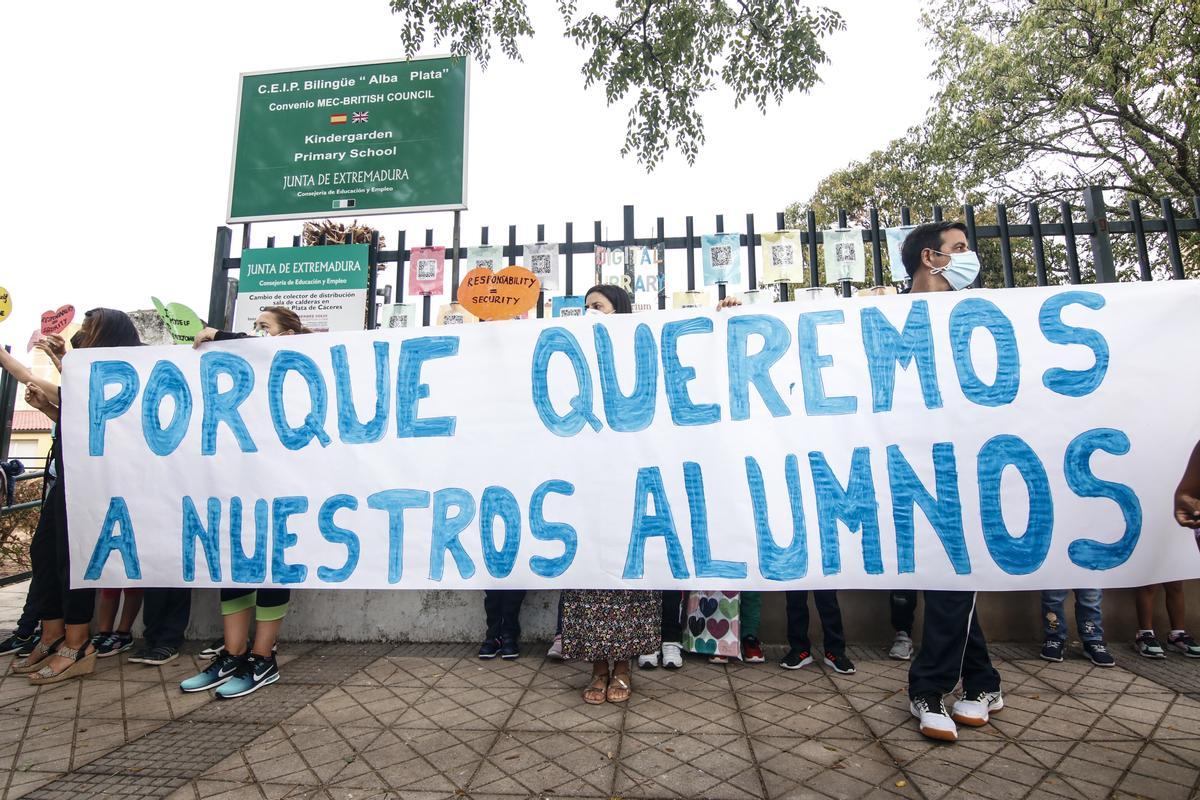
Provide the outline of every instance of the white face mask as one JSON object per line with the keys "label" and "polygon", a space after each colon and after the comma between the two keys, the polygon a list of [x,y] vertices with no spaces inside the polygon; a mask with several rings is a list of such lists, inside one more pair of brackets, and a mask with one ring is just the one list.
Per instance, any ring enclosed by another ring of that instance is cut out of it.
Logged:
{"label": "white face mask", "polygon": [[585,310],[584,316],[606,316],[605,312],[599,310],[595,308],[590,308],[590,307]]}
{"label": "white face mask", "polygon": [[942,274],[953,290],[961,290],[972,284],[978,276],[981,267],[977,254],[973,251],[954,253],[944,253],[934,250],[933,252],[949,257],[950,262],[947,266],[939,268],[931,268],[930,272],[935,275]]}

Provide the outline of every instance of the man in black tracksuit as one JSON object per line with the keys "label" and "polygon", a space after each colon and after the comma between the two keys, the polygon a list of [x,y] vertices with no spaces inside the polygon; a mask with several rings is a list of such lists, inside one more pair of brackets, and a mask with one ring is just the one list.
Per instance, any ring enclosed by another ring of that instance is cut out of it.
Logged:
{"label": "man in black tracksuit", "polygon": [[[923,641],[909,672],[910,711],[919,721],[921,733],[935,740],[957,741],[956,723],[980,727],[987,723],[990,715],[1003,708],[999,674],[990,662],[986,640],[976,614],[976,593],[968,591],[925,591]],[[908,236],[900,249],[906,271],[912,280],[912,292],[949,291],[965,288],[975,280],[979,269],[978,258],[969,248],[966,226],[957,222],[940,222],[917,226]],[[952,713],[948,714],[943,701],[944,696],[952,692],[961,680],[963,688],[962,698],[954,703]]]}

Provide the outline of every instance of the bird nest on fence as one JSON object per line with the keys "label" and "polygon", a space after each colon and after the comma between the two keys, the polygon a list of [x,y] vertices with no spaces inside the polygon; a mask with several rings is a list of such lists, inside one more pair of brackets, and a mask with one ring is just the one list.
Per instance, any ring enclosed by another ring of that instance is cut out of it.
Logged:
{"label": "bird nest on fence", "polygon": [[[321,244],[324,236],[324,244],[330,245],[337,244],[370,244],[376,229],[353,222],[349,226],[329,219],[317,222],[311,221],[304,223],[302,234],[303,244],[307,246],[315,246]],[[379,245],[382,250],[385,243],[384,235],[379,234]],[[380,262],[376,267],[381,270],[385,268],[386,264]]]}

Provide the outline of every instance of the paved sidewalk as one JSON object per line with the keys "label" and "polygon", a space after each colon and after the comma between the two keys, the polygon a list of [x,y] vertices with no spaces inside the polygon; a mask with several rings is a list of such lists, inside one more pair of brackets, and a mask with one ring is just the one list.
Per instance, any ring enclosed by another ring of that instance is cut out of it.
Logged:
{"label": "paved sidewalk", "polygon": [[200,664],[192,655],[159,669],[105,659],[94,677],[36,691],[20,675],[0,677],[0,794],[7,798],[80,798],[91,797],[412,799],[587,798],[1184,798],[1196,796],[1200,778],[1200,664],[1175,656],[1154,666],[1160,683],[1134,673],[1143,666],[1131,652],[1115,669],[1096,669],[1077,655],[1060,665],[1041,662],[1032,647],[997,646],[1007,706],[985,729],[963,729],[957,746],[927,742],[916,731],[905,698],[906,665],[888,661],[880,648],[853,648],[858,674],[839,677],[816,666],[787,672],[773,664],[716,666],[691,658],[682,671],[638,671],[630,704],[588,707],[578,698],[588,675],[586,665],[544,661],[541,647],[529,646],[518,661],[479,662],[468,645],[319,645],[281,644],[282,681],[245,699],[224,702],[178,692],[177,683]]}

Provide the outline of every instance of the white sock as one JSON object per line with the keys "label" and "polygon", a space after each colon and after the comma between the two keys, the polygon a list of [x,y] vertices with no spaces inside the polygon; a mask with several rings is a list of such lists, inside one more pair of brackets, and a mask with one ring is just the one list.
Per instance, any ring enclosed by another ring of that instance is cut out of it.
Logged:
{"label": "white sock", "polygon": [[1153,630],[1147,629],[1143,629],[1138,631],[1138,635],[1147,634],[1153,636],[1154,634]]}
{"label": "white sock", "polygon": [[1181,636],[1186,634],[1186,630],[1177,629],[1171,631],[1169,637],[1171,639],[1175,639]]}

